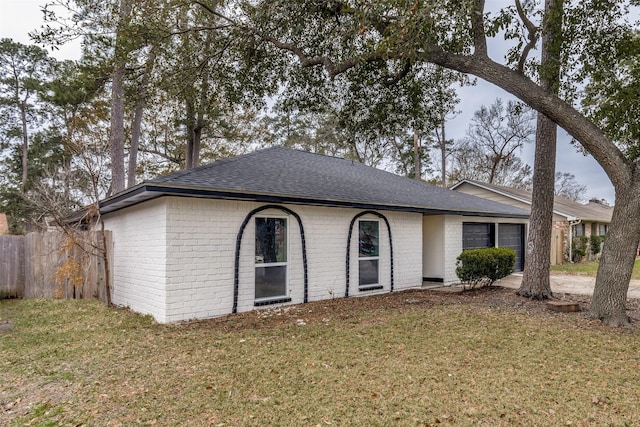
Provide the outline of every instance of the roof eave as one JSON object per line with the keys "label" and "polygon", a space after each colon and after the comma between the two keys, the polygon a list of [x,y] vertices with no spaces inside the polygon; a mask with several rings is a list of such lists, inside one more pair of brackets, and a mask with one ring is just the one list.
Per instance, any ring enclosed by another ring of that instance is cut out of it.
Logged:
{"label": "roof eave", "polygon": [[529,219],[529,214],[486,211],[472,211],[456,209],[447,209],[402,205],[381,204],[339,200],[310,198],[297,196],[252,192],[223,190],[200,187],[182,186],[150,183],[146,182],[138,185],[124,192],[105,200],[100,203],[100,210],[103,214],[112,212],[163,196],[191,197],[263,202],[270,203],[289,203],[293,204],[368,209],[376,209],[419,213],[431,215],[445,214],[452,215],[515,218]]}
{"label": "roof eave", "polygon": [[[476,186],[491,192],[507,197],[525,204],[532,205],[532,201],[521,197],[511,193],[487,186],[477,182],[466,180],[462,180],[450,188],[453,190],[464,183]],[[553,213],[564,217],[568,220],[573,220],[578,218],[573,215],[554,209],[552,211]]]}

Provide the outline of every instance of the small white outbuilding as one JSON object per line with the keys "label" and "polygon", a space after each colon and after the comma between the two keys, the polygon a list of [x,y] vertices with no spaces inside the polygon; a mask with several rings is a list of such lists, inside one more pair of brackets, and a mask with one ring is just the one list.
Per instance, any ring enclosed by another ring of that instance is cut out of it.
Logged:
{"label": "small white outbuilding", "polygon": [[[112,231],[112,302],[152,316],[160,323],[213,317],[270,305],[293,304],[332,298],[358,296],[418,287],[426,280],[448,283],[455,282],[455,259],[464,248],[473,247],[476,242],[489,247],[501,241],[501,230],[521,230],[517,242],[522,252],[528,215],[524,210],[405,178],[349,160],[276,147],[164,176],[139,184],[101,202],[100,209],[107,229]],[[465,230],[483,230],[492,235],[483,241],[464,236]]]}

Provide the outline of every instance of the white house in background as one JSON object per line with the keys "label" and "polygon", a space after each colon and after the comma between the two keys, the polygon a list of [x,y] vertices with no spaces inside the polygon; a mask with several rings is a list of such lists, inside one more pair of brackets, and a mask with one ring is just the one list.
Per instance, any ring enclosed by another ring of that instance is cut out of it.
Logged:
{"label": "white house in background", "polygon": [[[562,264],[569,253],[569,248],[574,237],[604,236],[612,217],[613,207],[604,204],[600,201],[594,199],[585,204],[580,203],[561,197],[554,197],[551,252],[551,265]],[[453,185],[451,189],[457,191],[520,208],[530,212],[531,208],[532,192],[470,180],[464,180]]]}
{"label": "white house in background", "polygon": [[171,174],[139,184],[101,202],[100,209],[107,229],[112,231],[112,298],[114,303],[151,315],[160,323],[218,316],[264,306],[297,303],[340,297],[361,296],[410,288],[420,287],[424,279],[448,283],[456,281],[455,262],[463,247],[463,241],[473,242],[479,228],[492,229],[494,242],[514,242],[521,255],[528,213],[521,209],[408,179],[349,160],[282,148],[270,148],[242,156]]}

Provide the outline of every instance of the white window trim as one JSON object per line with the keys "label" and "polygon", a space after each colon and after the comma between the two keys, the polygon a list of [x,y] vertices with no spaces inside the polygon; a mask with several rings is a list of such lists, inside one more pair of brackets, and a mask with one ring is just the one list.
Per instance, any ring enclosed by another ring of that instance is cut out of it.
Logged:
{"label": "white window trim", "polygon": [[[358,246],[358,291],[365,291],[378,289],[382,286],[380,284],[380,280],[381,256],[380,255],[382,250],[381,243],[380,220],[376,218],[367,219],[369,218],[362,218],[358,220],[358,240],[357,238]],[[363,222],[376,222],[378,225],[378,256],[368,257],[361,257],[359,250],[359,243],[360,223]],[[360,261],[368,261],[372,260],[378,260],[377,282],[364,285],[360,285]]]}
{"label": "white window trim", "polygon": [[[290,294],[289,279],[290,281],[290,270],[289,266],[290,262],[290,228],[289,226],[290,220],[289,216],[277,215],[271,215],[268,214],[255,216],[253,221],[254,227],[254,277],[253,281],[254,295],[254,303],[263,303],[271,301],[279,301],[285,298],[289,298]],[[286,246],[287,260],[286,262],[264,263],[257,263],[255,259],[255,237],[256,229],[255,225],[257,219],[265,219],[263,218],[274,219],[284,219],[286,222]],[[257,268],[278,267],[279,266],[286,266],[285,275],[286,275],[285,284],[285,292],[283,295],[257,298],[255,296],[256,285],[255,270]]]}

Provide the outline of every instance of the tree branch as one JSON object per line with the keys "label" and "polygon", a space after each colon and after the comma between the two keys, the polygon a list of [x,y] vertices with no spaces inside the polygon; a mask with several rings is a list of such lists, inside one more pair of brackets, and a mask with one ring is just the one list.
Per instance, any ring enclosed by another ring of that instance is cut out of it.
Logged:
{"label": "tree branch", "polygon": [[518,63],[517,70],[519,73],[524,74],[524,66],[529,53],[535,46],[537,42],[538,38],[537,34],[538,28],[527,18],[523,8],[520,0],[515,0],[516,8],[519,16],[529,33],[528,36],[529,41],[523,49]]}
{"label": "tree branch", "polygon": [[384,59],[382,54],[374,51],[364,55],[350,58],[340,63],[334,63],[328,56],[318,56],[312,57],[307,55],[302,49],[291,43],[283,42],[269,35],[260,32],[252,28],[245,28],[259,37],[269,42],[276,47],[294,54],[298,59],[301,66],[305,68],[322,65],[329,74],[330,77],[333,78],[340,74],[345,72],[361,63],[374,61]]}
{"label": "tree branch", "polygon": [[140,147],[139,150],[141,152],[158,155],[159,156],[170,162],[180,165],[184,161],[184,157],[182,156],[173,156],[162,151],[145,147]]}
{"label": "tree branch", "polygon": [[383,80],[383,84],[388,87],[392,86],[396,84],[410,72],[412,68],[412,64],[411,61],[407,60],[403,68],[396,74],[392,76],[388,76]]}
{"label": "tree branch", "polygon": [[543,90],[534,82],[519,72],[495,62],[488,58],[448,53],[433,44],[425,53],[423,59],[434,64],[463,73],[471,74],[483,79],[509,92],[549,118],[562,127],[580,143],[601,165],[614,185],[623,188],[631,181],[634,168],[629,166],[629,161],[611,139],[602,132],[599,128],[573,107],[556,96],[550,90]]}
{"label": "tree branch", "polygon": [[471,23],[474,47],[474,55],[485,57],[488,57],[487,51],[486,36],[484,28],[484,0],[476,0],[473,4],[473,9],[471,17]]}

